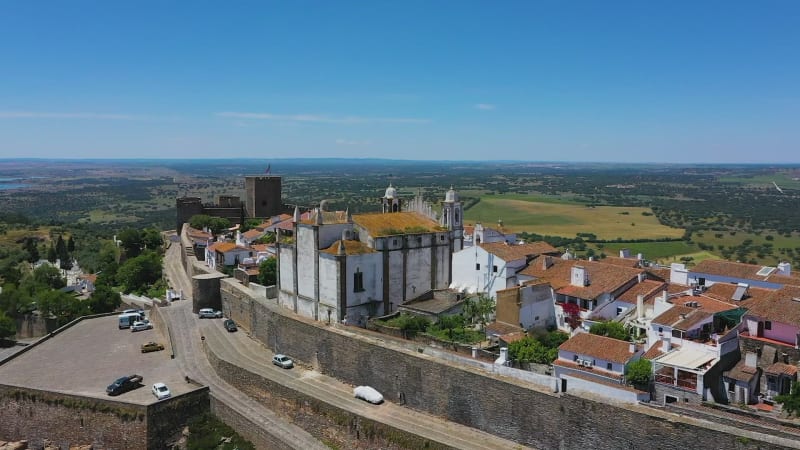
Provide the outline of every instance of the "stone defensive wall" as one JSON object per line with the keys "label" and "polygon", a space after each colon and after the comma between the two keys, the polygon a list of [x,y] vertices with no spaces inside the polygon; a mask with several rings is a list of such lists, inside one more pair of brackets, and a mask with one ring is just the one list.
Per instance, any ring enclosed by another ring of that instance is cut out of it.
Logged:
{"label": "stone defensive wall", "polygon": [[133,449],[160,449],[174,434],[185,426],[189,418],[209,409],[208,388],[200,389],[149,405],[142,405],[120,402],[114,400],[80,396],[0,384],[0,438],[25,438],[36,448],[41,448],[42,442],[47,439],[63,448],[79,445],[91,444],[96,448]]}
{"label": "stone defensive wall", "polygon": [[[233,279],[220,279],[220,295],[223,313],[251,331],[252,336],[270,348],[314,367],[317,371],[355,385],[369,385],[381,392],[388,401],[405,402],[406,406],[536,448],[584,449],[656,448],[667,449],[703,448],[760,449],[800,448],[798,441],[668,412],[662,409],[641,405],[617,405],[589,398],[557,393],[534,384],[495,374],[432,356],[426,347],[359,329],[313,321],[296,315],[278,306],[275,299],[257,298],[253,292]],[[216,367],[222,377],[230,381],[242,377],[241,383],[250,383],[238,367],[216,361]],[[296,401],[294,395],[276,387],[277,391],[288,396],[287,401]],[[248,392],[248,387],[243,384],[240,388]]]}
{"label": "stone defensive wall", "polygon": [[[371,448],[384,448],[396,446],[403,448],[438,450],[450,450],[454,448],[444,443],[432,441],[404,431],[386,424],[371,420],[328,402],[308,395],[290,386],[286,386],[227,361],[224,354],[206,341],[204,345],[205,352],[212,366],[224,380],[242,392],[274,411],[280,411],[281,415],[289,418],[291,422],[300,426],[329,429],[334,428],[350,435],[352,439]],[[221,402],[212,403],[212,412],[259,448],[272,448],[279,447],[280,440],[273,437],[259,427],[251,424],[249,420],[233,411]]]}

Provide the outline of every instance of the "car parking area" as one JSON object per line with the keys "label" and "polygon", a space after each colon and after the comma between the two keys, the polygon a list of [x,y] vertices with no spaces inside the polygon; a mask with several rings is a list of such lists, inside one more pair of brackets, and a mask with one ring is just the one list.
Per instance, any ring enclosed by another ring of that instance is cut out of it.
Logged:
{"label": "car parking area", "polygon": [[[165,382],[174,396],[196,389],[196,385],[187,383],[175,360],[171,359],[167,339],[158,328],[134,332],[129,329],[119,329],[117,315],[84,320],[17,357],[0,366],[0,383],[11,385],[92,397],[111,398],[120,401],[141,404],[153,403],[157,400],[151,392],[152,385],[157,382]],[[115,397],[106,396],[106,387],[119,377],[135,374],[143,376],[143,386]],[[166,350],[141,353],[141,345],[151,341],[165,344]]]}

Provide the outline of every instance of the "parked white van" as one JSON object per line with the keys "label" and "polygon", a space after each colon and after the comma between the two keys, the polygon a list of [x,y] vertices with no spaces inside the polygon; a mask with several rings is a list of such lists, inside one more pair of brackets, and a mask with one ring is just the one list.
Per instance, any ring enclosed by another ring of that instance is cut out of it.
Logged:
{"label": "parked white van", "polygon": [[144,316],[136,312],[131,313],[124,313],[118,316],[118,323],[119,329],[126,329],[131,327],[134,322],[143,320]]}

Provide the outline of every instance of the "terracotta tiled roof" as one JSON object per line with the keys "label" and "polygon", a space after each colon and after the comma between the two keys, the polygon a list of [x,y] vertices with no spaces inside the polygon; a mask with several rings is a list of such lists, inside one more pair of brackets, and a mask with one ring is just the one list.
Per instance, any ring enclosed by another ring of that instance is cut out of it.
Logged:
{"label": "terracotta tiled roof", "polygon": [[796,365],[792,365],[778,362],[769,366],[765,369],[765,373],[777,375],[781,375],[796,376],[798,372],[798,368]]}
{"label": "terracotta tiled roof", "polygon": [[272,244],[255,244],[251,245],[251,247],[254,251],[261,252],[267,252],[269,248]]}
{"label": "terracotta tiled roof", "polygon": [[732,310],[738,308],[740,304],[727,300],[722,300],[714,297],[703,295],[693,296],[695,295],[685,295],[671,298],[670,302],[676,305],[684,305],[688,302],[696,302],[698,306],[695,308],[714,314],[719,312]]}
{"label": "terracotta tiled roof", "polygon": [[486,333],[499,336],[521,331],[523,331],[523,329],[517,326],[495,321],[490,323],[486,325],[485,329]]}
{"label": "terracotta tiled roof", "polygon": [[359,241],[353,240],[346,240],[344,241],[338,240],[326,249],[321,250],[321,252],[335,255],[339,253],[338,252],[339,243],[343,241],[345,249],[345,254],[350,255],[354,255],[368,253],[375,253],[376,251],[368,246],[368,245]]}
{"label": "terracotta tiled roof", "polygon": [[[347,223],[347,215],[346,211],[322,211],[322,224],[336,224]],[[301,223],[306,224],[310,224],[312,225],[316,223],[316,216],[320,211],[315,211],[306,218],[301,218]]]}
{"label": "terracotta tiled roof", "polygon": [[487,243],[479,244],[479,246],[488,252],[500,258],[506,262],[540,255],[548,253],[556,253],[559,251],[546,242],[537,242],[518,245],[512,244],[508,244],[504,242],[495,242],[493,243]]}
{"label": "terracotta tiled roof", "polygon": [[[652,360],[656,358],[665,354],[662,350],[662,345],[661,341],[658,341],[647,350],[641,357],[645,359]],[[679,349],[681,345],[670,343],[670,350]]]}
{"label": "terracotta tiled roof", "polygon": [[207,240],[213,237],[211,233],[201,230],[195,229],[187,226],[187,236],[192,239],[197,240]]}
{"label": "terracotta tiled roof", "polygon": [[606,257],[601,260],[603,263],[632,268],[639,267],[640,262],[637,258]]}
{"label": "terracotta tiled roof", "polygon": [[735,278],[755,280],[765,281],[769,276],[756,274],[765,266],[742,263],[720,260],[704,260],[691,269],[690,272],[732,277]]}
{"label": "terracotta tiled roof", "polygon": [[724,376],[738,381],[747,382],[751,381],[758,372],[758,368],[754,367],[747,366],[745,361],[741,360],[740,362],[735,365],[732,369],[723,373]]}
{"label": "terracotta tiled roof", "polygon": [[618,363],[625,363],[631,359],[634,355],[630,352],[630,342],[620,340],[608,337],[596,335],[588,333],[579,333],[569,339],[559,346],[559,350],[567,351],[608,361]]}
{"label": "terracotta tiled roof", "polygon": [[354,223],[365,229],[372,237],[400,234],[432,233],[443,230],[438,223],[416,212],[399,212],[395,213],[381,213],[354,215],[353,218]]}
{"label": "terracotta tiled roof", "polygon": [[775,322],[790,324],[796,326],[800,326],[800,287],[794,286],[785,286],[766,297],[759,299],[754,299],[747,305],[749,310],[747,314]]}
{"label": "terracotta tiled roof", "polygon": [[638,295],[642,295],[645,297],[645,301],[656,296],[666,288],[666,283],[661,281],[645,280],[636,284],[627,290],[617,298],[621,301],[636,304]]}
{"label": "terracotta tiled roof", "polygon": [[518,341],[525,338],[528,335],[522,331],[518,331],[499,336],[499,339],[506,343],[510,343]]}
{"label": "terracotta tiled roof", "polygon": [[236,244],[232,242],[217,242],[212,246],[212,250],[215,252],[225,253],[230,251],[236,248]]}
{"label": "terracotta tiled roof", "polygon": [[670,279],[671,272],[669,268],[663,268],[649,267],[644,270],[648,273],[648,277],[654,279],[658,280],[669,281]]}
{"label": "terracotta tiled roof", "polygon": [[[543,263],[549,257],[539,256],[519,273],[530,276],[540,280],[548,281],[558,293],[585,299],[594,299],[603,294],[615,292],[638,277],[644,270],[617,266],[596,261],[566,260],[550,257],[552,265],[545,270]],[[586,269],[590,282],[589,286],[574,286],[570,284],[572,266],[581,265]]]}
{"label": "terracotta tiled roof", "polygon": [[700,309],[681,305],[675,305],[653,319],[652,323],[666,326],[678,329],[686,332],[694,324],[713,315],[707,312],[701,311]]}
{"label": "terracotta tiled roof", "polygon": [[276,225],[275,229],[288,230],[293,231],[294,227],[294,226],[293,222],[289,221],[284,221]]}
{"label": "terracotta tiled roof", "polygon": [[253,229],[241,234],[247,239],[255,239],[261,237],[264,233],[264,232],[257,229]]}
{"label": "terracotta tiled roof", "polygon": [[80,279],[81,279],[89,281],[93,283],[96,283],[97,278],[97,274],[84,274],[77,277]]}
{"label": "terracotta tiled roof", "polygon": [[474,232],[474,226],[464,226],[463,229],[464,234],[467,235],[472,235]]}
{"label": "terracotta tiled roof", "polygon": [[760,298],[764,298],[771,294],[776,290],[750,286],[747,290],[747,294],[742,300],[738,301],[733,300],[733,295],[739,286],[734,283],[720,283],[718,282],[708,287],[702,295],[725,301],[746,306],[752,300]]}
{"label": "terracotta tiled roof", "polygon": [[784,285],[800,286],[800,278],[797,274],[785,275],[774,274],[768,277],[768,281]]}

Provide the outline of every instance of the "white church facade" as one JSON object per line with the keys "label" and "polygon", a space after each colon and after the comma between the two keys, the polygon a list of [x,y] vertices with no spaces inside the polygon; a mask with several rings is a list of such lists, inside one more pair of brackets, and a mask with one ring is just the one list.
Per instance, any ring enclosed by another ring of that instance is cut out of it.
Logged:
{"label": "white church facade", "polygon": [[442,203],[442,215],[437,215],[421,195],[405,203],[398,197],[396,188],[389,185],[382,200],[382,213],[352,215],[347,212],[324,211],[324,205],[315,209],[310,219],[302,220],[297,210],[293,218],[294,240],[292,244],[278,244],[278,303],[300,314],[321,321],[345,321],[351,324],[365,325],[367,318],[392,313],[401,304],[430,290],[448,288],[452,279],[452,254],[463,246],[463,208],[456,192],[451,187]]}

